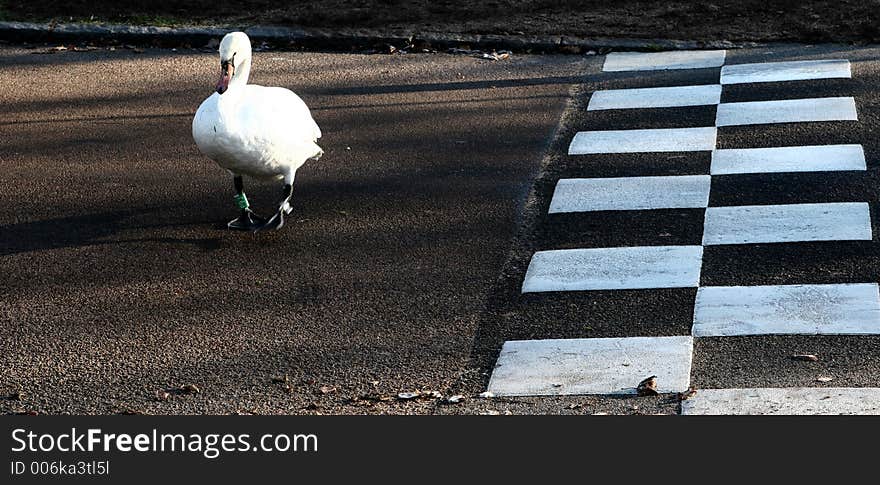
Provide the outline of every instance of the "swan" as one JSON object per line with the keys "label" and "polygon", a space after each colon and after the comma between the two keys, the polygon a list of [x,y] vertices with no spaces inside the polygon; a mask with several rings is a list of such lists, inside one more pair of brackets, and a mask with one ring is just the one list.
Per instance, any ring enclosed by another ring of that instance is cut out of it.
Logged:
{"label": "swan", "polygon": [[[193,119],[192,128],[193,138],[200,152],[213,160],[232,174],[235,192],[234,199],[241,215],[227,224],[230,229],[258,231],[266,228],[279,229],[284,225],[284,216],[292,211],[289,201],[292,196],[295,173],[308,159],[320,159],[323,151],[316,141],[321,137],[321,130],[313,119],[309,109],[299,96],[285,88],[247,84],[252,62],[251,42],[244,32],[231,32],[224,36],[219,47],[221,73],[215,92],[201,103]],[[282,198],[277,212],[267,221],[252,212],[244,191],[243,174],[253,178],[283,180]]]}

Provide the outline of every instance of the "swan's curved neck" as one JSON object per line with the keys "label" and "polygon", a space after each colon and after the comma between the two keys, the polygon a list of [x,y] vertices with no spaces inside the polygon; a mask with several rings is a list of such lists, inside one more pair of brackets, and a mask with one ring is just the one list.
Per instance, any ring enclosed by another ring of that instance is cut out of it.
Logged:
{"label": "swan's curved neck", "polygon": [[237,66],[231,79],[229,85],[229,89],[230,91],[236,88],[241,89],[247,84],[251,66],[251,58],[246,58]]}

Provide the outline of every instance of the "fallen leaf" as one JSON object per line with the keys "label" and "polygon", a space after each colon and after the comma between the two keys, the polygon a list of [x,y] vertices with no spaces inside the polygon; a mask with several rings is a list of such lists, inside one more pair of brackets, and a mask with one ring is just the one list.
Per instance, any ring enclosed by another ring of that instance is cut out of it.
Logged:
{"label": "fallen leaf", "polygon": [[408,400],[416,398],[420,396],[422,394],[418,391],[414,391],[416,392],[402,392],[397,395],[398,398],[402,400]]}
{"label": "fallen leaf", "polygon": [[201,392],[199,387],[193,384],[187,384],[180,387],[180,391],[185,394],[198,394]]}
{"label": "fallen leaf", "polygon": [[157,400],[162,401],[167,401],[171,398],[171,394],[168,392],[164,390],[158,390],[156,394],[156,396]]}
{"label": "fallen leaf", "polygon": [[812,354],[796,354],[791,356],[791,359],[798,361],[806,361],[815,362],[819,360],[819,359],[816,355]]}
{"label": "fallen leaf", "polygon": [[488,53],[476,51],[475,56],[480,59],[487,60],[496,61],[508,59],[512,53],[509,51],[504,50],[500,51]]}
{"label": "fallen leaf", "polygon": [[637,391],[637,395],[642,397],[647,396],[653,396],[658,395],[657,386],[656,376],[650,376],[639,383],[636,389]]}
{"label": "fallen leaf", "polygon": [[694,396],[695,396],[697,392],[695,388],[691,387],[686,391],[678,394],[679,400],[683,401],[689,399]]}
{"label": "fallen leaf", "polygon": [[334,386],[320,386],[319,390],[321,394],[326,394],[333,393],[337,391],[337,388]]}
{"label": "fallen leaf", "polygon": [[815,379],[817,380],[815,381],[824,383],[829,382],[833,380],[833,377],[821,376]]}
{"label": "fallen leaf", "polygon": [[482,399],[488,399],[493,398],[495,397],[494,393],[493,393],[489,391],[486,391],[479,394],[478,397]]}
{"label": "fallen leaf", "polygon": [[455,404],[459,403],[464,399],[464,395],[453,395],[444,400],[445,403],[451,404]]}

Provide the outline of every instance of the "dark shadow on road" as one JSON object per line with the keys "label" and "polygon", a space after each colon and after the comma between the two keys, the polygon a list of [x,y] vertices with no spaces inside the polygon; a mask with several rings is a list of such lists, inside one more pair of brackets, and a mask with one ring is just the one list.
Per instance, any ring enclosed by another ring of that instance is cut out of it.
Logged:
{"label": "dark shadow on road", "polygon": [[185,117],[190,118],[194,116],[194,112],[188,112],[184,113],[160,114],[133,115],[113,116],[83,117],[70,117],[66,118],[58,117],[34,120],[24,120],[0,121],[0,126],[17,125],[44,124],[49,123],[75,123],[82,122],[95,123],[120,124],[126,121],[137,120],[156,120]]}
{"label": "dark shadow on road", "polygon": [[[116,211],[58,218],[0,226],[0,257],[25,252],[36,252],[55,249],[143,242],[152,242],[194,245],[204,251],[212,251],[219,248],[219,238],[196,238],[192,239],[160,237],[150,237],[146,238],[102,240],[123,231],[146,228],[142,225],[132,225],[127,223],[131,218],[161,211],[161,208],[133,211]],[[189,223],[184,225],[195,225],[198,223]]]}

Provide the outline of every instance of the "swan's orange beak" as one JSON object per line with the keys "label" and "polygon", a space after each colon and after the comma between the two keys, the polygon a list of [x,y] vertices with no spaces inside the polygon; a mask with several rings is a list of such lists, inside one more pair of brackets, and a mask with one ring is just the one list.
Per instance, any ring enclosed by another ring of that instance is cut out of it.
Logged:
{"label": "swan's orange beak", "polygon": [[217,84],[216,89],[217,92],[222,95],[228,88],[228,85],[231,79],[234,74],[234,65],[229,61],[222,61],[221,64],[221,71],[220,78]]}

